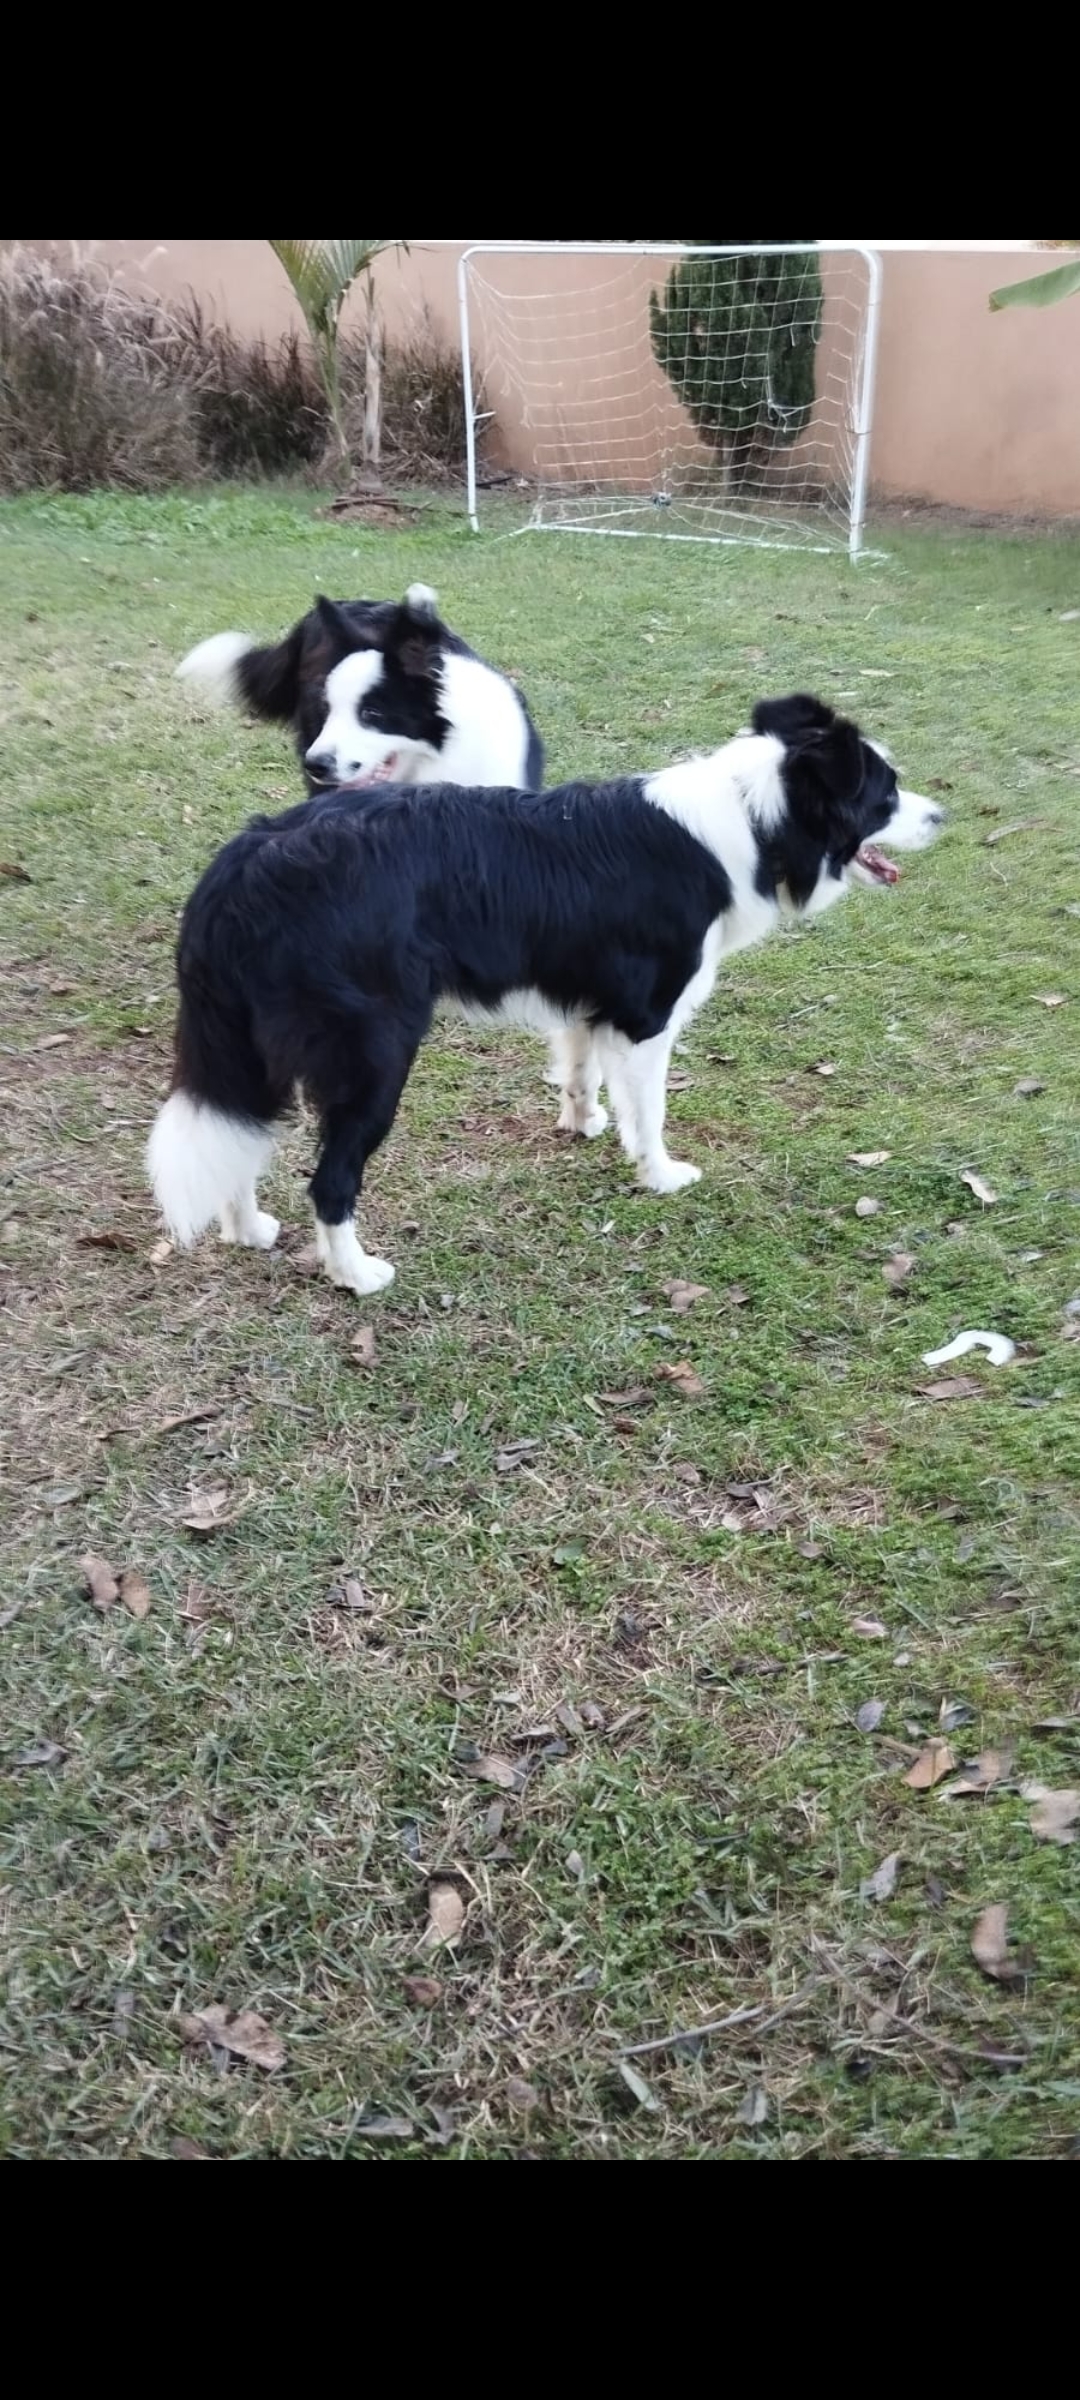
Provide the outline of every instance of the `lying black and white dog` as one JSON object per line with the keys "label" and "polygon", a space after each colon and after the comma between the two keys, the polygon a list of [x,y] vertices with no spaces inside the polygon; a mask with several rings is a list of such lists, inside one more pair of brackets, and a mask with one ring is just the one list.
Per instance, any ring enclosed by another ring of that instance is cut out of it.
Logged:
{"label": "lying black and white dog", "polygon": [[255,715],[291,724],[309,792],[389,780],[402,784],[445,783],[539,790],[543,777],[543,749],[526,705],[510,679],[480,657],[438,618],[436,593],[423,584],[412,584],[401,603],[319,599],[279,644],[261,648],[240,632],[211,636],[190,652],[177,670],[178,676]]}
{"label": "lying black and white dog", "polygon": [[256,1185],[272,1154],[274,1125],[300,1084],[320,1111],[323,1142],[311,1187],[319,1255],[332,1282],[364,1295],[386,1286],[395,1269],[362,1249],[353,1220],[366,1163],[390,1130],[413,1060],[439,1005],[475,1019],[566,1033],[577,1051],[572,1100],[584,1120],[595,1107],[598,1076],[606,1078],[623,1147],[647,1190],[669,1194],[699,1179],[699,1168],[670,1158],[664,1140],[666,1073],[674,1039],[710,993],[720,960],[760,939],[785,918],[820,914],[856,880],[891,884],[898,874],[875,843],[917,850],[932,840],[944,813],[931,801],[901,789],[887,757],[818,699],[796,696],[758,704],[751,729],[714,753],[649,776],[606,785],[571,784],[533,795],[491,789],[333,793],[276,818],[256,818],[217,855],[184,911],[178,950],[180,1003],[173,1088],[150,1135],[147,1164],[158,1203],[175,1239],[188,1245],[216,1218],[224,1239],[269,1248],[280,1227],[257,1208]]}

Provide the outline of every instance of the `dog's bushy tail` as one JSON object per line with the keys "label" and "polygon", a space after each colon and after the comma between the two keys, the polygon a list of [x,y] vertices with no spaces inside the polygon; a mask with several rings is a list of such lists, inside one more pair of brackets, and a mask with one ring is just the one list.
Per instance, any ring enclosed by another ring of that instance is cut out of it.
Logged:
{"label": "dog's bushy tail", "polygon": [[230,631],[209,637],[188,653],[176,671],[178,679],[191,682],[220,704],[232,704],[268,720],[292,722],[299,704],[299,681],[303,628],[300,624],[277,645],[259,647],[245,634]]}
{"label": "dog's bushy tail", "polygon": [[155,1198],[170,1235],[180,1246],[189,1247],[214,1220],[221,1222],[252,1193],[274,1150],[272,1127],[242,1121],[179,1088],[174,1089],[158,1114],[147,1145],[146,1163]]}
{"label": "dog's bushy tail", "polygon": [[242,853],[259,835],[251,830],[228,845],[201,880],[185,911],[178,951],[179,1006],[172,1091],[157,1116],[147,1147],[146,1165],[157,1202],[172,1237],[182,1246],[190,1246],[215,1218],[222,1220],[252,1192],[274,1149],[273,1126],[291,1097],[292,1077],[275,1072],[257,1044],[242,955],[229,905]]}

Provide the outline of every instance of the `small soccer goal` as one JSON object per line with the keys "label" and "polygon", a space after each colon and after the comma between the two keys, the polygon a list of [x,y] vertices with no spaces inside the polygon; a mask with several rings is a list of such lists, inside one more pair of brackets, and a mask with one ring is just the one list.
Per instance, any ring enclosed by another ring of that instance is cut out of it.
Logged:
{"label": "small soccer goal", "polygon": [[469,517],[476,531],[488,489],[519,490],[528,499],[528,528],[834,551],[857,557],[863,547],[880,283],[880,259],[863,247],[826,244],[743,245],[518,243],[475,246],[461,256],[458,279],[465,392]]}

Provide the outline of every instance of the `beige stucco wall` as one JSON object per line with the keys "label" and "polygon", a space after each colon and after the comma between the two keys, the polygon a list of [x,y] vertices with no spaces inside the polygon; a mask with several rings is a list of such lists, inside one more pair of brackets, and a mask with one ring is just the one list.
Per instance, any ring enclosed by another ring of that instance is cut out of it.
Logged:
{"label": "beige stucco wall", "polygon": [[[986,297],[993,286],[1060,261],[1064,254],[1019,254],[1015,248],[998,251],[888,250],[884,255],[878,384],[872,452],[872,481],[876,492],[980,510],[1055,516],[1080,512],[1080,298],[1046,311],[990,313]],[[243,332],[272,334],[299,320],[284,275],[265,242],[146,241],[84,243],[81,247],[166,296],[190,289]],[[407,259],[385,258],[377,268],[380,300],[391,332],[424,304],[448,340],[457,339],[456,268],[463,242],[420,244]],[[564,256],[545,263],[545,287],[580,295],[586,263]],[[503,409],[502,444],[515,460],[515,410],[509,394],[492,393]],[[655,379],[657,408],[671,410],[669,388],[646,356],[639,371]]]}
{"label": "beige stucco wall", "polygon": [[1064,514],[1080,511],[1080,296],[1046,309],[988,310],[988,290],[1063,262],[1074,253],[1018,255],[1014,253],[889,253],[884,258],[884,289],[872,460],[873,485],[884,494],[923,497],[973,509]]}

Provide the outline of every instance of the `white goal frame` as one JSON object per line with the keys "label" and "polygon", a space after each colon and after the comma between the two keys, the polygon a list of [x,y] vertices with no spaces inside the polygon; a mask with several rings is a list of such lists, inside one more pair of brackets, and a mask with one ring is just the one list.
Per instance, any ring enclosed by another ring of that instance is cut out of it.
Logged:
{"label": "white goal frame", "polygon": [[639,527],[561,522],[544,515],[538,499],[524,531],[580,532],[763,548],[795,549],[834,556],[844,548],[853,563],[863,554],[876,371],[882,273],[880,254],[858,243],[806,243],[692,245],[672,243],[513,243],[476,243],[463,252],[458,262],[457,279],[465,410],[468,519],[474,533],[481,530],[478,512],[477,434],[492,412],[477,407],[471,320],[471,271],[475,262],[502,257],[538,256],[654,259],[665,267],[683,259],[814,255],[821,258],[844,257],[863,262],[867,281],[865,316],[857,350],[847,429],[853,449],[846,540],[795,541],[778,532],[756,531],[749,520],[746,531],[669,531],[661,521],[664,508],[642,500],[641,507],[651,520]]}

